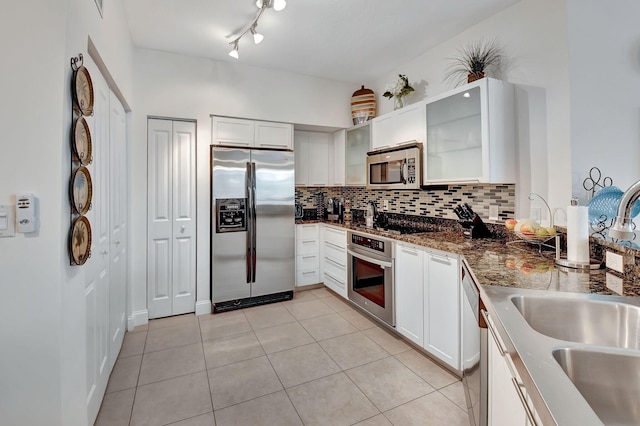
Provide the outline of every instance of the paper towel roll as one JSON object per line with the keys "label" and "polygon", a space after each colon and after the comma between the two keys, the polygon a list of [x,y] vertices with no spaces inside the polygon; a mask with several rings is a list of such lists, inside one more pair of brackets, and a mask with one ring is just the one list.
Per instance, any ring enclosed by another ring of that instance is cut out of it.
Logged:
{"label": "paper towel roll", "polygon": [[575,262],[588,263],[590,259],[589,238],[588,207],[584,206],[567,206],[567,260]]}

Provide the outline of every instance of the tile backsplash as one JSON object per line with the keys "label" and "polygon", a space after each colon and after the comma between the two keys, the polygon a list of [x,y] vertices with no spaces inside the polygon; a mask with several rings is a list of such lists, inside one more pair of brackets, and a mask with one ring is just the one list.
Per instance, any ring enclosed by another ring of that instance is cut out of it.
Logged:
{"label": "tile backsplash", "polygon": [[461,203],[468,203],[483,220],[488,221],[490,205],[498,205],[499,221],[514,216],[515,206],[515,184],[466,184],[443,186],[418,190],[368,190],[363,187],[296,187],[296,201],[302,204],[305,209],[317,209],[319,213],[323,209],[322,201],[326,197],[337,197],[351,200],[352,209],[364,210],[370,201],[376,201],[379,207],[382,207],[383,200],[387,200],[389,213],[404,214],[449,219],[458,219],[452,208]]}

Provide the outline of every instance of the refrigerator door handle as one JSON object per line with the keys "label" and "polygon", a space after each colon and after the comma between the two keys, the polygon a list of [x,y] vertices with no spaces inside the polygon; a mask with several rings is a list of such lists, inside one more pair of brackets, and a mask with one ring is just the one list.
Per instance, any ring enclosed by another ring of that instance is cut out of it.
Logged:
{"label": "refrigerator door handle", "polygon": [[253,253],[252,247],[253,223],[252,219],[254,203],[253,202],[253,194],[252,189],[253,185],[252,180],[252,173],[251,162],[246,163],[245,183],[245,187],[247,199],[247,221],[246,244],[246,282],[251,284],[253,276],[252,269],[253,261],[252,263]]}
{"label": "refrigerator door handle", "polygon": [[256,201],[256,166],[255,162],[251,162],[252,188],[252,210],[251,208],[252,215],[251,219],[252,225],[251,235],[252,239],[251,243],[252,253],[251,260],[252,258],[252,283],[255,283],[256,279],[257,247],[257,228]]}

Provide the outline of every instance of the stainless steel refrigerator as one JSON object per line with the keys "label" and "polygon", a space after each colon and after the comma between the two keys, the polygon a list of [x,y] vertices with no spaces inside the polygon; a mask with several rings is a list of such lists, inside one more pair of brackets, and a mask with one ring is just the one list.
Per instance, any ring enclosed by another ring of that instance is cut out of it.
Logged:
{"label": "stainless steel refrigerator", "polygon": [[292,299],[295,280],[295,259],[294,154],[290,151],[232,148],[211,146],[211,186],[212,190],[211,221],[211,291],[214,313],[260,304]]}

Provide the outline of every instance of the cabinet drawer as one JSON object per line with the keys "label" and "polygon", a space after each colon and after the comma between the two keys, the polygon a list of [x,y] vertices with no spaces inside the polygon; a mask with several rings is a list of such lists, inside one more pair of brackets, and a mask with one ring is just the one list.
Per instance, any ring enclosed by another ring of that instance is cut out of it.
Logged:
{"label": "cabinet drawer", "polygon": [[319,224],[315,223],[316,224],[306,224],[296,225],[296,239],[319,239]]}
{"label": "cabinet drawer", "polygon": [[346,239],[346,229],[336,228],[325,225],[323,229],[323,240],[331,243],[339,247],[346,247],[347,242]]}
{"label": "cabinet drawer", "polygon": [[302,271],[317,270],[319,269],[319,255],[314,253],[312,254],[302,255],[298,255],[296,259],[296,270]]}
{"label": "cabinet drawer", "polygon": [[313,270],[303,271],[297,271],[296,276],[296,286],[301,286],[315,284],[321,282],[320,278],[320,274],[318,269]]}
{"label": "cabinet drawer", "polygon": [[317,254],[319,251],[319,243],[318,239],[300,239],[296,241],[297,246],[296,248],[297,250],[296,255]]}
{"label": "cabinet drawer", "polygon": [[329,258],[325,257],[323,260],[323,272],[328,274],[340,281],[344,284],[347,280],[347,274],[346,267],[335,261]]}
{"label": "cabinet drawer", "polygon": [[346,299],[348,297],[347,294],[346,282],[342,281],[328,272],[324,272],[322,275],[323,280],[322,280],[325,285]]}
{"label": "cabinet drawer", "polygon": [[346,267],[347,257],[346,248],[339,247],[329,242],[324,241],[322,255],[326,258],[330,259],[335,262],[339,264],[343,267]]}

